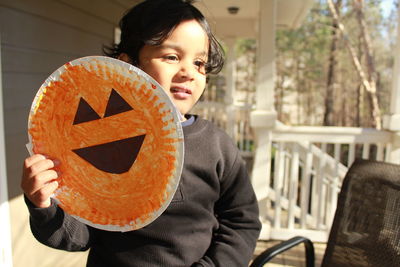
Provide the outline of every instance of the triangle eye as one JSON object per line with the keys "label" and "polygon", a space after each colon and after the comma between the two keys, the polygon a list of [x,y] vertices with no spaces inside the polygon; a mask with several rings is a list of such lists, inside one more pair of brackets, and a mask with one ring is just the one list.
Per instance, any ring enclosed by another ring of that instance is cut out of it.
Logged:
{"label": "triangle eye", "polygon": [[128,111],[133,110],[133,109],[117,92],[113,89],[112,89],[107,105],[104,117],[108,117],[114,115]]}
{"label": "triangle eye", "polygon": [[73,125],[81,123],[99,119],[101,118],[85,100],[81,97],[80,100],[77,111],[74,118]]}

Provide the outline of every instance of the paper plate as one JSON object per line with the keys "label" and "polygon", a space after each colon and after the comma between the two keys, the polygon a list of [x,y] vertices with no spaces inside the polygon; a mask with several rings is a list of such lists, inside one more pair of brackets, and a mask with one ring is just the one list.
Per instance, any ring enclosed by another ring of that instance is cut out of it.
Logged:
{"label": "paper plate", "polygon": [[36,95],[31,108],[28,124],[29,138],[33,153],[39,153],[61,162],[55,169],[60,173],[59,186],[54,196],[62,209],[84,223],[100,229],[115,231],[127,231],[141,228],[155,220],[167,207],[171,201],[178,186],[183,164],[183,135],[179,113],[168,96],[156,81],[142,71],[127,63],[108,57],[95,56],[77,59],[66,64],[54,72],[42,85]]}

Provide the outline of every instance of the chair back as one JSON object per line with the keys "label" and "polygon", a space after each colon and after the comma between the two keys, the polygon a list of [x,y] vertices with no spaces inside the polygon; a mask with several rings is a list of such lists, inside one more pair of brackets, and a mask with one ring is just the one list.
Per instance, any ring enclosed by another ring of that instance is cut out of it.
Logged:
{"label": "chair back", "polygon": [[339,195],[338,204],[323,261],[321,266],[400,266],[400,165],[386,163],[367,160],[357,160],[349,170],[344,179],[341,191]]}

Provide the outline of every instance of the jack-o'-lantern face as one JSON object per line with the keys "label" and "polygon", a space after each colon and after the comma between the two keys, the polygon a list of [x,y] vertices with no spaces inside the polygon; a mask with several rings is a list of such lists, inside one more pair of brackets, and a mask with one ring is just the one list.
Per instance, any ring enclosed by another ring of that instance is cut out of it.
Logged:
{"label": "jack-o'-lantern face", "polygon": [[138,73],[128,69],[128,64],[112,59],[100,57],[88,57],[66,64],[57,76],[56,81],[47,82],[42,87],[32,107],[29,130],[35,153],[40,153],[58,159],[61,163],[57,170],[61,173],[56,198],[64,210],[91,225],[102,229],[123,231],[140,228],[152,221],[165,209],[172,197],[178,184],[182,161],[183,143],[180,125],[176,114],[170,106],[168,102],[154,81],[142,78]]}
{"label": "jack-o'-lantern face", "polygon": [[[138,136],[130,137],[105,143],[82,148],[74,149],[72,151],[98,169],[110,173],[115,173],[120,174],[129,171],[129,170],[136,159],[144,140],[145,134],[142,134]],[[112,89],[104,115],[104,117],[115,115],[133,110],[131,106],[113,89]],[[73,125],[101,119],[100,117],[83,98],[81,98],[78,107],[74,120]]]}

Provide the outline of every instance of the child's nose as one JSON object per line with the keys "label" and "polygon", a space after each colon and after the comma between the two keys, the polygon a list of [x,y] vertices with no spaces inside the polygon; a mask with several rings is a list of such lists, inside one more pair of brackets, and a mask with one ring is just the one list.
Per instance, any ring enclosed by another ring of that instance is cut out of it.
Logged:
{"label": "child's nose", "polygon": [[181,69],[180,67],[179,75],[181,78],[188,79],[193,79],[194,67],[192,64],[182,64]]}

